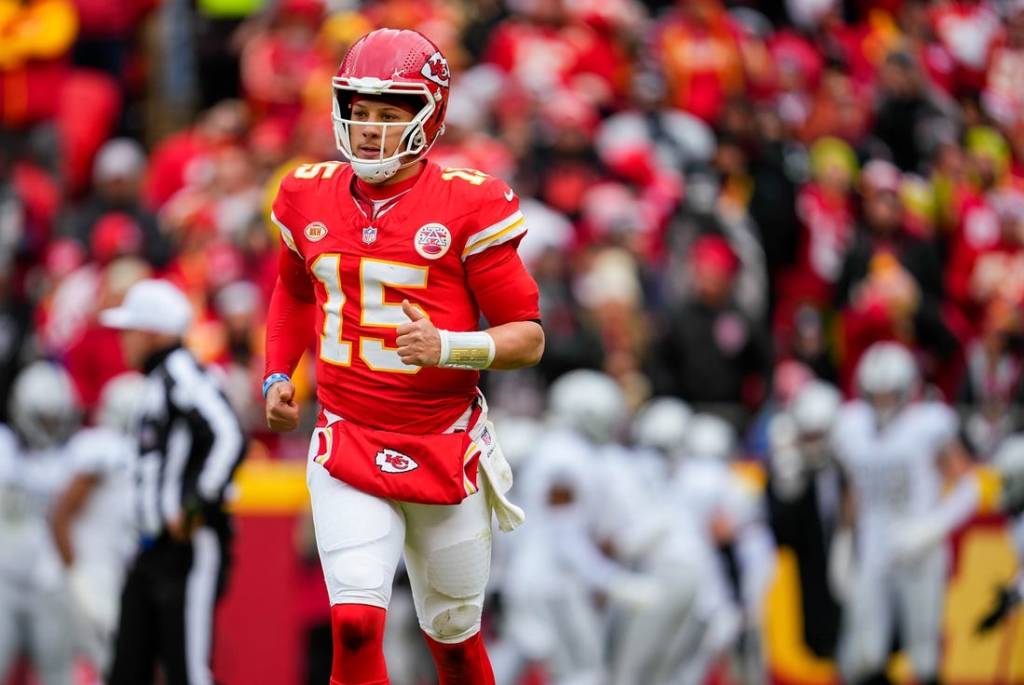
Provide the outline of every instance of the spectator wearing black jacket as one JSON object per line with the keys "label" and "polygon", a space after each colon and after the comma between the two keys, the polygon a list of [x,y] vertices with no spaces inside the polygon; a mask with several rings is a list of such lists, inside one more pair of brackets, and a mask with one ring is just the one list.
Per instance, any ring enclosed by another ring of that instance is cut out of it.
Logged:
{"label": "spectator wearing black jacket", "polygon": [[881,96],[877,105],[873,130],[874,136],[888,148],[896,165],[904,172],[921,172],[923,163],[934,153],[940,140],[955,130],[952,123],[955,117],[938,97],[927,89],[926,80],[914,58],[909,54],[896,51],[888,55],[879,73]]}
{"label": "spectator wearing black jacket", "polygon": [[[140,197],[140,185],[146,161],[142,147],[133,140],[121,138],[109,141],[101,148],[95,160],[92,179],[94,192],[80,207],[65,218],[63,231],[90,251],[94,259],[105,261],[122,253],[138,254],[154,265],[163,266],[170,260],[172,247],[159,229],[156,216],[142,205]],[[103,225],[110,226],[109,218],[117,218],[122,227],[114,245],[110,235],[104,235]]]}
{"label": "spectator wearing black jacket", "polygon": [[696,404],[716,404],[723,403],[752,405],[761,399],[769,383],[771,353],[766,335],[762,328],[738,307],[733,299],[733,289],[739,261],[724,238],[714,234],[706,234],[696,239],[690,249],[689,264],[693,274],[693,290],[688,299],[670,313],[653,360],[657,368],[652,375],[658,394],[672,394]]}

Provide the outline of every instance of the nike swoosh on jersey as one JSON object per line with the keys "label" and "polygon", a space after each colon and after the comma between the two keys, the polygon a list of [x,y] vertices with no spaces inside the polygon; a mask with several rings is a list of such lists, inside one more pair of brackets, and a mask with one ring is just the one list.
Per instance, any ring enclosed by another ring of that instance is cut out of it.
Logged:
{"label": "nike swoosh on jersey", "polygon": [[511,202],[515,196],[513,190],[509,189],[504,193],[504,196],[507,201]]}

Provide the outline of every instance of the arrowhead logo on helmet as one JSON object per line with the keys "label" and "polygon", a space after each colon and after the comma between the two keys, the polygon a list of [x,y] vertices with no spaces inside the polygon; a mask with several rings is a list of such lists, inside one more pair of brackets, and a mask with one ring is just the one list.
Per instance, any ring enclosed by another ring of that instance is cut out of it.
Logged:
{"label": "arrowhead logo on helmet", "polygon": [[448,87],[450,83],[450,72],[448,62],[438,50],[424,64],[421,70],[421,74],[426,78],[434,82],[443,87]]}

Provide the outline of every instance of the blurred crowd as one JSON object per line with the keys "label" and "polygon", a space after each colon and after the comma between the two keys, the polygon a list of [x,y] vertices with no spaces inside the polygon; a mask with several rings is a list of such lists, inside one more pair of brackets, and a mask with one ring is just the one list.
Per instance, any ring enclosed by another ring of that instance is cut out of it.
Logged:
{"label": "blurred crowd", "polygon": [[946,400],[973,406],[972,434],[987,454],[1013,426],[1021,392],[1024,249],[1024,4],[1016,2],[889,0],[768,2],[587,0],[459,2],[284,0],[128,1],[10,0],[0,4],[0,76],[3,326],[0,395],[26,360],[45,356],[65,363],[89,412],[104,382],[122,370],[117,354],[96,354],[117,342],[96,326],[93,315],[145,274],[163,275],[182,285],[202,313],[190,337],[201,358],[223,367],[233,399],[260,432],[261,322],[275,274],[276,235],[266,216],[278,179],[296,163],[336,157],[329,120],[331,75],[349,43],[376,26],[416,27],[441,45],[456,71],[446,134],[430,154],[443,166],[476,168],[507,179],[522,197],[530,231],[521,253],[541,286],[548,350],[538,372],[491,380],[494,399],[521,414],[539,414],[546,385],[570,368],[601,368],[619,381],[634,407],[651,395],[672,395],[700,405],[720,405],[739,429],[808,373],[849,390],[852,368],[871,342],[892,339],[914,348],[928,380]]}
{"label": "blurred crowd", "polygon": [[[913,352],[924,395],[962,408],[964,440],[974,460],[988,460],[1019,426],[1024,378],[1024,2],[1019,0],[134,0],[0,0],[0,420],[11,420],[8,400],[18,370],[37,358],[57,361],[70,373],[83,414],[94,421],[104,386],[126,370],[115,333],[98,325],[96,312],[117,303],[131,284],[152,274],[170,279],[187,293],[199,314],[187,340],[200,359],[219,367],[229,398],[268,457],[304,456],[306,437],[278,438],[262,424],[263,320],[276,275],[279,240],[268,216],[278,181],[298,163],[337,158],[330,120],[331,78],[349,44],[374,27],[415,28],[439,44],[454,69],[446,132],[429,156],[443,166],[473,168],[506,179],[521,197],[529,231],[519,251],[540,286],[547,350],[538,368],[485,378],[490,404],[509,423],[546,416],[550,386],[572,369],[598,369],[616,384],[626,417],[653,397],[677,398],[706,417],[704,449],[772,461],[771,420],[815,379],[853,395],[857,363],[872,343],[894,340]],[[744,623],[727,611],[707,640],[732,643]],[[614,583],[625,603],[648,607],[649,585]],[[295,375],[311,425],[314,382],[311,365]],[[747,552],[757,560],[772,536],[754,525]],[[643,558],[655,575],[685,551],[685,540],[665,558]],[[586,634],[572,650],[585,661],[602,638]],[[527,655],[538,637],[528,622],[518,626]],[[748,596],[763,582],[755,563]],[[710,514],[693,525],[726,525]]]}

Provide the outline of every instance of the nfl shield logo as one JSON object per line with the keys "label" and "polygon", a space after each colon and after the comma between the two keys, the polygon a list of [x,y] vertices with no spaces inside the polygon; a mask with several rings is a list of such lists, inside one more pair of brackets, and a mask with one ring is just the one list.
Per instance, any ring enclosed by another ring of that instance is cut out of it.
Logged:
{"label": "nfl shield logo", "polygon": [[374,243],[377,237],[377,228],[372,226],[363,228],[362,237],[363,242],[368,245]]}

